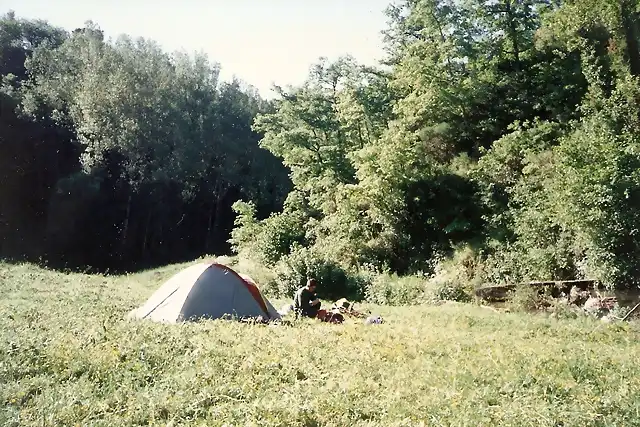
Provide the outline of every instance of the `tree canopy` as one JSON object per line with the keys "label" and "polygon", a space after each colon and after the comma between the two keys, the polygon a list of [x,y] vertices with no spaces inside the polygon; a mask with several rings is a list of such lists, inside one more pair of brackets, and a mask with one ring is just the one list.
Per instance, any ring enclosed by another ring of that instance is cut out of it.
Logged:
{"label": "tree canopy", "polygon": [[[369,266],[404,273],[432,270],[434,258],[450,256],[461,247],[474,247],[478,265],[475,280],[488,282],[594,277],[613,287],[638,285],[638,221],[633,199],[637,193],[638,79],[638,8],[631,1],[602,2],[405,0],[388,9],[386,70],[367,70],[346,58],[331,64],[322,61],[310,74],[306,84],[283,95],[272,113],[257,115],[256,124],[264,134],[261,144],[292,168],[294,188],[283,211],[252,225],[251,235],[234,231],[237,251],[268,252],[265,262],[285,262],[301,251],[348,268]],[[262,233],[283,242],[297,242],[275,248],[252,237]],[[242,204],[235,206],[241,215],[251,215]]]}
{"label": "tree canopy", "polygon": [[230,249],[256,259],[298,284],[308,271],[332,274],[369,270],[403,273],[431,272],[437,260],[471,247],[477,283],[594,277],[612,287],[640,286],[639,199],[640,9],[635,1],[507,0],[402,0],[387,8],[386,57],[378,67],[365,67],[348,55],[332,62],[322,57],[311,67],[304,85],[280,89],[276,100],[267,102],[241,82],[219,83],[219,65],[200,55],[164,52],[155,42],[124,37],[108,42],[93,22],[69,34],[44,22],[20,20],[8,13],[0,22],[3,119],[0,146],[5,181],[16,185],[3,187],[0,226],[9,252],[21,253],[34,244],[63,261],[90,264],[106,258],[110,266],[165,260]]}
{"label": "tree canopy", "polygon": [[270,111],[270,104],[259,97],[256,90],[239,81],[219,82],[220,66],[204,56],[165,52],[153,41],[122,36],[114,41],[106,40],[97,24],[91,22],[69,33],[45,23],[18,19],[9,13],[0,20],[2,62],[3,128],[0,138],[4,177],[2,200],[4,254],[16,256],[44,256],[56,264],[117,269],[190,258],[203,253],[228,250],[227,238],[233,223],[231,205],[239,196],[257,202],[262,213],[280,209],[290,185],[286,169],[272,154],[258,146],[261,135],[251,128],[256,113]]}

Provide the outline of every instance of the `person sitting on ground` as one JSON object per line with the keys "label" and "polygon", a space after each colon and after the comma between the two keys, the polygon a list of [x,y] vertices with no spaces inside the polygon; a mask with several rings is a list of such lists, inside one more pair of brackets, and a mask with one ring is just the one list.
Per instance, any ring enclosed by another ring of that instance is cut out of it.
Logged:
{"label": "person sitting on ground", "polygon": [[296,317],[303,316],[315,318],[321,306],[321,302],[317,297],[315,292],[317,287],[317,283],[316,280],[311,278],[307,281],[307,285],[297,290],[294,297],[294,309],[296,313]]}

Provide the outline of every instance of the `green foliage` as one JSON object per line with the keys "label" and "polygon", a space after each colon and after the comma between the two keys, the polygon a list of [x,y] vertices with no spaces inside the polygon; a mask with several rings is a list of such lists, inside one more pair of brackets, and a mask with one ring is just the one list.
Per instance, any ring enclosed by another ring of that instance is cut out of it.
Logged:
{"label": "green foliage", "polygon": [[558,125],[543,122],[515,130],[498,141],[482,157],[471,173],[483,190],[483,202],[490,213],[486,232],[492,240],[486,245],[484,279],[490,282],[500,281],[542,280],[575,278],[579,273],[578,268],[581,252],[575,238],[575,232],[563,222],[559,216],[558,206],[554,198],[559,174],[556,156],[552,150],[564,132]]}
{"label": "green foliage", "polygon": [[638,129],[639,124],[637,115],[640,86],[634,78],[622,82],[609,98],[603,99],[603,107],[580,123],[573,134],[564,140],[558,151],[563,172],[555,196],[563,202],[560,213],[569,226],[574,228],[587,253],[586,260],[587,273],[613,287],[635,287],[640,285],[637,264],[640,245],[637,231],[640,226],[640,217],[635,206],[639,203],[640,175],[638,171],[640,164]]}
{"label": "green foliage", "polygon": [[400,306],[409,305],[414,306],[419,305],[425,302],[425,291],[426,281],[424,277],[417,275],[399,277],[397,274],[383,273],[385,274],[373,274],[371,279],[366,288],[366,299],[369,303],[384,305]]}
{"label": "green foliage", "polygon": [[[469,288],[487,282],[584,278],[600,279],[612,288],[640,286],[639,213],[638,100],[640,96],[640,19],[635,1],[498,1],[403,0],[388,9],[386,69],[360,66],[350,55],[331,61],[321,57],[300,87],[277,88],[280,97],[268,103],[238,82],[219,83],[219,65],[200,55],[167,54],[153,41],[125,37],[106,41],[101,30],[92,22],[68,35],[40,22],[19,21],[9,14],[0,21],[0,52],[11,60],[2,63],[1,105],[18,111],[43,128],[64,132],[87,179],[65,172],[33,188],[62,189],[72,182],[75,200],[43,193],[38,218],[90,216],[111,202],[116,207],[105,222],[113,229],[107,252],[119,254],[120,259],[163,243],[176,224],[199,223],[187,232],[177,231],[173,241],[192,241],[206,231],[198,250],[212,250],[214,241],[230,242],[232,251],[274,270],[276,278],[270,282],[275,294],[288,295],[311,274],[319,276],[328,295],[363,297],[398,304],[421,300],[468,300]],[[423,274],[432,277],[423,288],[414,277]],[[13,157],[4,136],[0,148]],[[83,211],[83,199],[96,208]],[[9,119],[2,129],[17,129]],[[369,269],[388,273],[370,276]],[[405,282],[393,274],[412,277]]]}
{"label": "green foliage", "polygon": [[[513,127],[513,131],[496,141],[490,149],[482,151],[482,155],[477,164],[471,167],[470,175],[479,186],[482,197],[482,202],[488,210],[487,220],[488,232],[496,237],[506,239],[511,237],[498,234],[511,229],[513,220],[511,211],[514,194],[519,192],[519,185],[525,173],[525,167],[527,173],[533,169],[530,165],[537,157],[555,144],[558,137],[562,135],[560,124],[549,122],[537,122]],[[521,192],[527,194],[526,190]]]}
{"label": "green foliage", "polygon": [[489,233],[508,245],[488,245],[489,277],[494,280],[499,276],[513,280],[530,280],[563,279],[587,277],[598,279],[612,287],[636,286],[638,282],[634,232],[640,222],[631,200],[640,184],[635,176],[638,160],[635,153],[638,140],[633,128],[637,127],[637,106],[634,95],[638,90],[637,82],[631,79],[619,81],[619,87],[609,95],[603,93],[596,78],[591,89],[592,95],[584,102],[589,115],[562,132],[555,126],[539,124],[523,132],[519,130],[498,141],[480,160],[473,174],[483,187],[483,201],[492,211]]}
{"label": "green foliage", "polygon": [[[62,121],[75,129],[80,143],[86,146],[81,159],[86,172],[91,172],[103,166],[109,153],[115,151],[122,155],[125,176],[136,186],[151,181],[186,181],[187,177],[195,180],[204,174],[207,162],[196,162],[194,156],[207,156],[206,147],[216,134],[215,103],[218,70],[202,57],[191,58],[178,54],[172,58],[161,50],[156,43],[144,40],[134,41],[123,35],[112,45],[105,43],[102,37],[96,37],[94,27],[73,35],[57,49],[39,48],[26,66],[34,79],[33,92],[44,102],[58,111]],[[194,121],[204,123],[198,134],[191,125]],[[181,92],[191,93],[193,100],[183,96]],[[74,75],[73,81],[63,77]],[[133,99],[130,93],[137,93]]]}
{"label": "green foliage", "polygon": [[[492,3],[431,1],[403,2],[390,9],[390,27],[387,34],[392,72],[380,75],[357,67],[349,57],[330,64],[323,60],[313,70],[304,86],[283,94],[273,111],[256,119],[256,128],[266,134],[261,144],[292,168],[293,183],[302,200],[304,247],[325,254],[328,247],[334,248],[333,260],[348,269],[367,265],[402,273],[429,271],[437,254],[451,254],[457,244],[484,242],[484,249],[479,256],[487,268],[477,278],[534,277],[572,277],[579,274],[583,253],[575,230],[566,224],[555,203],[553,192],[560,173],[553,150],[568,131],[571,121],[586,112],[575,108],[587,90],[589,77],[581,67],[581,54],[554,39],[551,15],[564,13],[555,5],[537,1],[514,3],[509,1]],[[387,107],[381,109],[381,99],[386,99]]]}
{"label": "green foliage", "polygon": [[272,215],[261,221],[256,221],[254,204],[238,201],[232,207],[237,214],[235,222],[236,228],[232,231],[230,240],[236,253],[243,254],[252,257],[268,266],[272,266],[284,256],[289,254],[293,245],[303,243],[305,236],[302,228],[304,224],[299,212],[293,212],[287,211]]}
{"label": "green foliage", "polygon": [[511,309],[515,311],[521,310],[528,312],[536,312],[548,308],[551,304],[551,300],[549,296],[537,289],[531,286],[524,285],[516,288],[516,289],[509,298],[508,304]]}
{"label": "green foliage", "polygon": [[25,61],[30,57],[37,48],[44,47],[50,49],[56,48],[64,42],[67,37],[66,33],[62,28],[56,27],[42,20],[30,20],[17,18],[14,12],[10,11],[0,17],[0,59],[0,76],[14,76],[15,85],[28,77],[24,65]]}
{"label": "green foliage", "polygon": [[420,272],[410,275],[399,276],[395,273],[377,271],[369,267],[365,270],[371,277],[367,290],[367,300],[377,304],[404,305],[438,304],[444,301],[452,301],[466,303],[473,302],[472,291],[474,285],[480,277],[479,269],[481,264],[478,254],[471,247],[458,245],[450,256],[438,256],[433,258],[428,269],[433,273],[427,274]]}
{"label": "green foliage", "polygon": [[295,291],[306,284],[307,278],[315,278],[318,282],[318,293],[321,297],[335,300],[343,297],[355,301],[361,301],[365,296],[365,291],[369,278],[365,275],[345,268],[335,262],[329,257],[322,255],[312,248],[306,248],[299,246],[294,246],[289,255],[279,260],[274,267],[275,275],[275,294],[284,298],[292,298]]}
{"label": "green foliage", "polygon": [[383,305],[402,306],[416,306],[426,304],[438,304],[445,301],[451,301],[465,303],[469,303],[474,300],[463,284],[455,282],[443,282],[421,274],[401,276],[394,274],[374,274],[366,289],[366,300],[371,303]]}
{"label": "green foliage", "polygon": [[[256,115],[270,107],[253,89],[238,81],[219,82],[219,66],[204,55],[164,51],[156,42],[122,35],[114,40],[107,40],[98,26],[91,22],[69,33],[39,21],[18,20],[10,13],[0,20],[0,100],[2,107],[0,149],[4,179],[13,190],[0,193],[1,205],[16,206],[2,222],[1,239],[34,233],[34,239],[21,247],[41,247],[56,264],[90,265],[101,268],[123,268],[226,249],[233,218],[232,204],[238,199],[251,200],[260,212],[280,209],[290,185],[286,169],[273,155],[257,146],[261,135],[251,128]],[[98,187],[76,185],[65,202],[56,191],[69,179],[76,179],[79,173],[86,175],[76,182],[97,183]],[[69,225],[65,233],[58,233],[54,218],[74,218],[76,225]],[[33,248],[23,251],[33,257]],[[95,192],[90,199],[84,195]]]}
{"label": "green foliage", "polygon": [[437,286],[432,293],[432,297],[439,301],[451,301],[467,303],[472,301],[473,297],[467,293],[461,285],[453,283],[445,283]]}
{"label": "green foliage", "polygon": [[232,245],[232,249],[237,253],[239,253],[256,241],[253,239],[259,232],[259,224],[256,218],[256,211],[254,203],[250,202],[238,201],[231,206],[236,215],[234,222],[234,228],[231,233],[231,237],[229,241]]}

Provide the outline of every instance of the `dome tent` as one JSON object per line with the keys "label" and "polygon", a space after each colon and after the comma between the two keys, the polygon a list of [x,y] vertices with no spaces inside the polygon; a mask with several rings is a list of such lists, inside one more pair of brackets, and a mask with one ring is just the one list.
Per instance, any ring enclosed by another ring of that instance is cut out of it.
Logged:
{"label": "dome tent", "polygon": [[229,267],[216,263],[200,263],[184,269],[173,276],[157,289],[143,305],[129,313],[128,318],[133,319],[146,319],[166,323],[174,323],[204,318],[209,319],[216,319],[228,316],[243,319],[261,317],[266,320],[280,319],[280,316],[268,300],[262,296],[254,281],[246,276],[242,276]]}

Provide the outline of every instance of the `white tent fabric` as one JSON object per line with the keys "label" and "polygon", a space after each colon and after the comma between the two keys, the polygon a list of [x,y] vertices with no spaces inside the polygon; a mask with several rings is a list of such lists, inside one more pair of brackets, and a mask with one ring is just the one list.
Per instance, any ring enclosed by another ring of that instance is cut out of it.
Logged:
{"label": "white tent fabric", "polygon": [[128,318],[133,319],[146,319],[166,323],[173,323],[204,318],[213,319],[223,318],[228,316],[243,319],[261,317],[266,320],[273,320],[281,317],[268,300],[264,298],[253,281],[247,276],[240,275],[227,266],[214,263],[200,263],[187,268],[178,273],[165,282],[142,306],[130,312]]}

